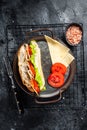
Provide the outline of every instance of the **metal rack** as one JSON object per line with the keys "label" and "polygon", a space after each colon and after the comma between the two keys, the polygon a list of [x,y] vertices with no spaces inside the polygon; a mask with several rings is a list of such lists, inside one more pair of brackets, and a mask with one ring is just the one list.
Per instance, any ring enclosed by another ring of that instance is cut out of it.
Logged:
{"label": "metal rack", "polygon": [[[59,107],[64,108],[69,107],[78,109],[77,108],[85,107],[84,106],[86,105],[86,101],[85,84],[85,74],[84,57],[84,43],[82,39],[81,45],[80,43],[77,47],[69,47],[72,51],[76,59],[77,65],[77,69],[76,74],[72,83],[68,89],[63,93],[63,97],[61,101],[57,103],[53,104],[43,105],[39,105],[35,103],[33,97],[30,96],[26,94],[21,90],[20,90],[18,86],[18,88],[19,94],[20,92],[20,97],[25,108],[40,108],[42,107],[46,109],[55,109]],[[67,44],[65,40],[65,34],[66,26],[70,23],[65,23],[67,24],[56,24],[38,25],[8,25],[6,29],[7,45],[7,54],[10,58],[11,62],[18,47],[25,39],[26,32],[30,32],[31,31],[40,28],[47,28],[52,30],[54,35],[54,37],[59,38],[66,44]],[[51,34],[47,31],[40,31],[42,32],[32,34],[30,37],[40,35],[47,35],[51,36]],[[82,27],[82,24],[81,25]]]}

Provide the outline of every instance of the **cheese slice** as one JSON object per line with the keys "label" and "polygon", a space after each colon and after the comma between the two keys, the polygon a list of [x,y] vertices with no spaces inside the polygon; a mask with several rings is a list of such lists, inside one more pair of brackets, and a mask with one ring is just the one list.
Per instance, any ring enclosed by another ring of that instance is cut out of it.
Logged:
{"label": "cheese slice", "polygon": [[64,64],[67,68],[70,64],[74,59],[74,58],[70,53],[66,53],[68,54],[63,58],[65,59],[61,59],[59,62],[63,64]]}
{"label": "cheese slice", "polygon": [[57,63],[55,62],[59,62],[63,64],[67,67],[68,67],[71,62],[72,62],[74,58],[70,53],[70,49],[58,41],[55,40],[50,37],[45,35],[45,38],[47,42],[49,49],[52,62],[52,64]]}

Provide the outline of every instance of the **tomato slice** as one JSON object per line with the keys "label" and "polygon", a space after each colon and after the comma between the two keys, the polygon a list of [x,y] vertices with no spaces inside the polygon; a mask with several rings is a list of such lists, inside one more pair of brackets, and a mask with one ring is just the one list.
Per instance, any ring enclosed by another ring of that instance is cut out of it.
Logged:
{"label": "tomato slice", "polygon": [[56,63],[52,65],[51,69],[52,73],[57,72],[64,74],[65,74],[67,70],[66,66],[61,63]]}
{"label": "tomato slice", "polygon": [[34,78],[36,73],[34,67],[30,61],[29,63],[29,67],[31,68],[29,68],[32,72],[34,76]]}
{"label": "tomato slice", "polygon": [[30,55],[32,55],[32,51],[29,45],[26,49],[27,49],[27,53]]}
{"label": "tomato slice", "polygon": [[61,87],[64,83],[64,75],[60,73],[56,72],[52,73],[51,73],[48,78],[48,82],[50,86],[51,85],[53,87],[57,88]]}
{"label": "tomato slice", "polygon": [[37,82],[35,82],[37,81],[33,79],[29,81],[31,82],[31,83],[35,92],[38,93],[40,92],[40,89]]}
{"label": "tomato slice", "polygon": [[35,80],[33,81],[34,83],[34,88],[39,94],[40,90],[40,89],[37,82]]}

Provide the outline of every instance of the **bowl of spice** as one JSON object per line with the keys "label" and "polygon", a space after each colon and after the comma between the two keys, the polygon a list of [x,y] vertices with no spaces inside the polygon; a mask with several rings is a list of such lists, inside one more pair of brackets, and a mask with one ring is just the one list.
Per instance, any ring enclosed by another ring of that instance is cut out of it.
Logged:
{"label": "bowl of spice", "polygon": [[66,29],[65,36],[67,43],[72,46],[76,46],[81,43],[83,34],[83,30],[81,25],[77,23],[72,23],[68,25]]}

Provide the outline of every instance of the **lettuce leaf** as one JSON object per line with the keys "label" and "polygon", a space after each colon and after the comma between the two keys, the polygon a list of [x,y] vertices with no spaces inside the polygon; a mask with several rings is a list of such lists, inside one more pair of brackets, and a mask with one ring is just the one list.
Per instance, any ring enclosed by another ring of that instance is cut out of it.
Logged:
{"label": "lettuce leaf", "polygon": [[[42,81],[42,78],[39,72],[38,67],[36,66],[36,64],[35,65],[36,45],[33,43],[37,41],[33,40],[30,42],[30,46],[32,50],[32,55],[31,55],[30,60],[31,62],[34,65],[35,71],[36,72],[35,79],[37,82],[39,84],[40,90],[46,90],[46,87],[45,86],[43,86],[43,81]],[[43,86],[43,87],[42,87]]]}

